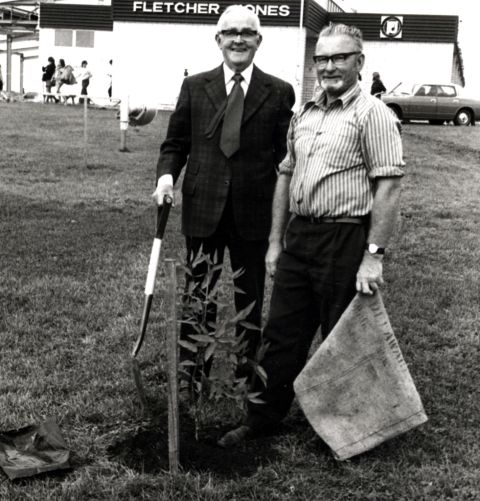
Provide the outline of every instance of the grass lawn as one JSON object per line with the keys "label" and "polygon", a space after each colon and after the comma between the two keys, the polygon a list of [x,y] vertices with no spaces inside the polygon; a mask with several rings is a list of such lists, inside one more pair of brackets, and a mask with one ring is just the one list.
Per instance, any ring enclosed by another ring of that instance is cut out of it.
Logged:
{"label": "grass lawn", "polygon": [[[386,281],[384,299],[392,324],[429,416],[429,423],[349,461],[337,463],[295,407],[278,436],[259,439],[233,452],[216,449],[213,438],[233,422],[224,408],[213,413],[200,443],[182,442],[184,470],[175,478],[166,473],[164,343],[162,337],[162,276],[152,312],[147,341],[141,355],[143,374],[157,414],[150,420],[142,419],[128,360],[137,332],[143,304],[143,290],[153,234],[154,210],[151,201],[159,143],[166,130],[168,113],[160,113],[152,124],[128,134],[129,153],[119,153],[119,124],[114,111],[89,109],[89,144],[86,160],[83,145],[83,111],[80,107],[20,103],[0,104],[0,430],[4,431],[55,418],[72,452],[72,471],[11,482],[0,474],[0,500],[14,500],[261,500],[476,500],[480,498],[480,395],[478,379],[480,356],[479,315],[480,279],[480,127],[437,127],[415,124],[404,125],[406,169],[399,233],[386,260]],[[183,239],[180,233],[180,205],[172,210],[164,243],[164,256],[183,260]]]}

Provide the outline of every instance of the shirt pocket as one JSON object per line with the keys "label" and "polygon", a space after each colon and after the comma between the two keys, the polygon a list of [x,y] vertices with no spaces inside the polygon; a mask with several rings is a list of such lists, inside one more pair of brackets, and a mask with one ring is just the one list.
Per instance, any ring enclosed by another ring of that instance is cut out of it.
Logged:
{"label": "shirt pocket", "polygon": [[334,172],[347,170],[363,163],[363,159],[361,145],[361,137],[359,129],[354,122],[347,121],[335,126],[328,126],[326,123],[322,130],[317,131],[315,141],[315,154],[319,155],[325,168]]}

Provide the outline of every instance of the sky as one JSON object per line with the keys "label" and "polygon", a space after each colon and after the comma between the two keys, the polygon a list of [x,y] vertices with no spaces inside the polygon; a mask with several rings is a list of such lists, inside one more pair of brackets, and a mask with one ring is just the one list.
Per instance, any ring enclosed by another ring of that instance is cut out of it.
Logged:
{"label": "sky", "polygon": [[464,73],[466,81],[465,89],[474,95],[480,97],[480,59],[479,55],[480,43],[480,0],[344,0],[340,0],[336,2],[343,7],[347,5],[361,12],[372,12],[386,14],[431,14],[458,15],[460,20],[458,40],[464,61]]}

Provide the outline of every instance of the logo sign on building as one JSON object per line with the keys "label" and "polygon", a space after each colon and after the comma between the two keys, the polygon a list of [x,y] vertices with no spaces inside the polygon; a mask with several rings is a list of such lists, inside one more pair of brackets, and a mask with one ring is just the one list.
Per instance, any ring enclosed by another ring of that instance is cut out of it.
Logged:
{"label": "logo sign on building", "polygon": [[388,16],[382,16],[381,21],[380,38],[402,39],[403,21],[403,16],[396,16],[390,15]]}
{"label": "logo sign on building", "polygon": [[112,0],[114,21],[167,22],[206,24],[212,24],[216,23],[220,15],[229,5],[240,4],[244,5],[257,13],[263,25],[278,25],[297,26],[300,20],[300,0],[259,0],[255,1],[225,0]]}

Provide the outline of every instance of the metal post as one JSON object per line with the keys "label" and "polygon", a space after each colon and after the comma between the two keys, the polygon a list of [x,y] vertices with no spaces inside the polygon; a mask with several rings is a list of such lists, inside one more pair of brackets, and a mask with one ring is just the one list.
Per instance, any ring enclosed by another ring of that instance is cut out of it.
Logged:
{"label": "metal post", "polygon": [[126,96],[121,100],[120,105],[120,152],[128,152],[127,144],[127,133],[129,117],[129,98],[130,97]]}
{"label": "metal post", "polygon": [[20,90],[19,90],[22,95],[24,94],[23,81],[24,83],[24,56],[22,52],[20,55]]}
{"label": "metal post", "polygon": [[83,101],[84,105],[84,161],[85,167],[88,167],[88,113],[88,98],[85,96]]}
{"label": "metal post", "polygon": [[165,259],[167,283],[168,283],[167,300],[167,314],[166,345],[168,369],[168,433],[169,465],[170,473],[177,474],[179,469],[179,413],[178,390],[178,351],[177,328],[176,301],[177,278],[176,275],[176,261],[173,259]]}
{"label": "metal post", "polygon": [[304,30],[303,22],[304,24],[305,0],[301,0],[300,7],[300,16],[298,29],[297,42],[297,57],[296,80],[296,89],[298,94],[297,97],[298,101],[301,101],[303,90],[304,73],[305,65],[305,44],[306,40],[303,36]]}
{"label": "metal post", "polygon": [[6,81],[6,90],[9,94],[12,90],[11,84],[12,64],[12,36],[9,34],[7,34],[7,58]]}

